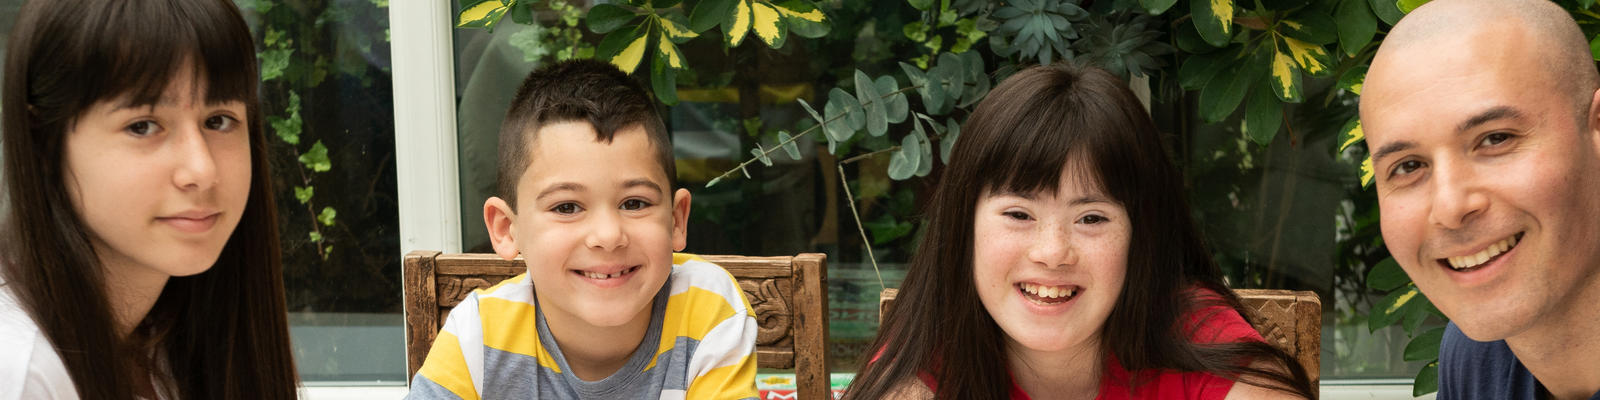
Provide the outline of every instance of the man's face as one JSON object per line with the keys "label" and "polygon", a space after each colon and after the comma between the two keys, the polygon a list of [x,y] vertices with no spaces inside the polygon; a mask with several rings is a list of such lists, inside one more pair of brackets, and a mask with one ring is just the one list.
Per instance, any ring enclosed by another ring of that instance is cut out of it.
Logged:
{"label": "man's face", "polygon": [[1514,336],[1571,305],[1567,300],[1596,277],[1600,204],[1597,180],[1600,175],[1594,118],[1586,101],[1583,106],[1559,86],[1564,78],[1551,75],[1530,43],[1531,36],[1513,27],[1499,27],[1395,51],[1373,62],[1362,97],[1361,116],[1373,158],[1383,237],[1391,253],[1424,294],[1473,339],[1496,340]]}

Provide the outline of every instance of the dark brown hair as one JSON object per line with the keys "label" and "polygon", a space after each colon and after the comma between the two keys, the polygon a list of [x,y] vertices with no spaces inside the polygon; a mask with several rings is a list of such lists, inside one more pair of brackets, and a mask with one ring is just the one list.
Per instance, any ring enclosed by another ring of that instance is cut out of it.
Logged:
{"label": "dark brown hair", "polygon": [[[1151,119],[1123,81],[1100,69],[1069,65],[1031,67],[1005,80],[986,96],[965,124],[931,203],[927,229],[912,260],[894,308],[886,316],[872,348],[883,351],[877,361],[867,361],[845,396],[851,399],[880,399],[920,372],[929,372],[937,383],[937,399],[1005,399],[1010,387],[1003,333],[979,300],[973,277],[974,220],[976,203],[985,192],[1027,193],[1054,192],[1069,161],[1087,176],[1079,176],[1125,207],[1132,226],[1124,288],[1104,326],[1101,347],[1130,371],[1157,369],[1211,372],[1224,377],[1311,397],[1310,383],[1303,369],[1289,355],[1264,343],[1201,344],[1190,341],[1181,318],[1217,303],[1241,311],[1239,301],[1224,284],[1189,213],[1180,172],[1168,158]],[[1222,297],[1211,301],[1195,298],[1190,288],[1210,289]],[[1269,368],[1250,367],[1250,363],[1265,361]]]}
{"label": "dark brown hair", "polygon": [[[4,289],[10,290],[59,354],[80,397],[91,399],[129,399],[149,376],[135,376],[133,370],[159,371],[148,356],[163,353],[171,374],[162,377],[161,388],[183,398],[292,399],[299,385],[290,347],[275,214],[257,94],[259,78],[252,36],[237,8],[226,0],[31,1],[24,5],[8,42],[1,108],[7,213],[4,223]],[[170,278],[154,306],[127,339],[117,336],[106,288],[105,271],[90,241],[91,234],[68,197],[63,168],[64,139],[77,119],[96,103],[126,98],[136,107],[155,106],[176,74],[191,74],[206,87],[202,99],[211,104],[234,100],[246,104],[252,172],[249,197],[239,223],[213,266],[198,275]],[[192,68],[180,68],[186,58]]]}
{"label": "dark brown hair", "polygon": [[517,183],[531,162],[529,154],[537,141],[539,129],[546,124],[574,121],[588,122],[597,132],[596,141],[610,143],[616,131],[638,125],[643,127],[655,152],[654,156],[662,167],[669,185],[675,180],[675,168],[670,137],[649,94],[640,83],[610,63],[591,59],[579,59],[556,63],[531,72],[519,88],[499,131],[497,195],[515,210]]}

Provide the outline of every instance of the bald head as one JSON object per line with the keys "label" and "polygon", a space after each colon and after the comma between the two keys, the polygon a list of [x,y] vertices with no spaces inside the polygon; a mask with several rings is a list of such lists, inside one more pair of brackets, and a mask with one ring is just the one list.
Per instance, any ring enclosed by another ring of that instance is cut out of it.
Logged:
{"label": "bald head", "polygon": [[[1434,0],[1416,9],[1402,19],[1386,36],[1373,62],[1373,74],[1383,74],[1381,67],[1406,67],[1384,63],[1413,52],[1441,52],[1460,51],[1458,39],[1484,37],[1503,40],[1469,40],[1471,45],[1492,46],[1485,51],[1521,53],[1542,68],[1543,76],[1572,100],[1580,113],[1588,108],[1592,96],[1600,86],[1600,73],[1596,69],[1587,40],[1571,16],[1554,2],[1543,0]],[[1522,40],[1506,40],[1503,30],[1516,30]]]}

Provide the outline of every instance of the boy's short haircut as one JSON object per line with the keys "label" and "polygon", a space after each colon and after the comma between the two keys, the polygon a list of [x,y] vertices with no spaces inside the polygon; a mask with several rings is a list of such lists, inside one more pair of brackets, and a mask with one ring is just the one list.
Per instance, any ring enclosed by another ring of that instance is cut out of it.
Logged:
{"label": "boy's short haircut", "polygon": [[540,68],[530,73],[518,90],[499,132],[496,195],[515,208],[518,181],[532,161],[530,143],[536,143],[538,132],[546,124],[575,121],[588,122],[598,134],[595,140],[610,143],[616,131],[636,125],[642,126],[666,175],[670,188],[675,178],[674,159],[669,135],[655,107],[655,103],[643,85],[610,63],[591,59],[581,59],[561,62]]}

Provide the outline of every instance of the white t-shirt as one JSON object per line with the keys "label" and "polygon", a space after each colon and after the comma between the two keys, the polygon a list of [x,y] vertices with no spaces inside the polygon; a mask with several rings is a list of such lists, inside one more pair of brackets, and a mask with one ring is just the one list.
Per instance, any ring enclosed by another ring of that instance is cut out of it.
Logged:
{"label": "white t-shirt", "polygon": [[66,400],[79,398],[69,375],[57,353],[35,323],[16,301],[11,292],[11,288],[0,281],[0,348],[7,351],[0,351],[0,400],[39,399],[49,399]]}

